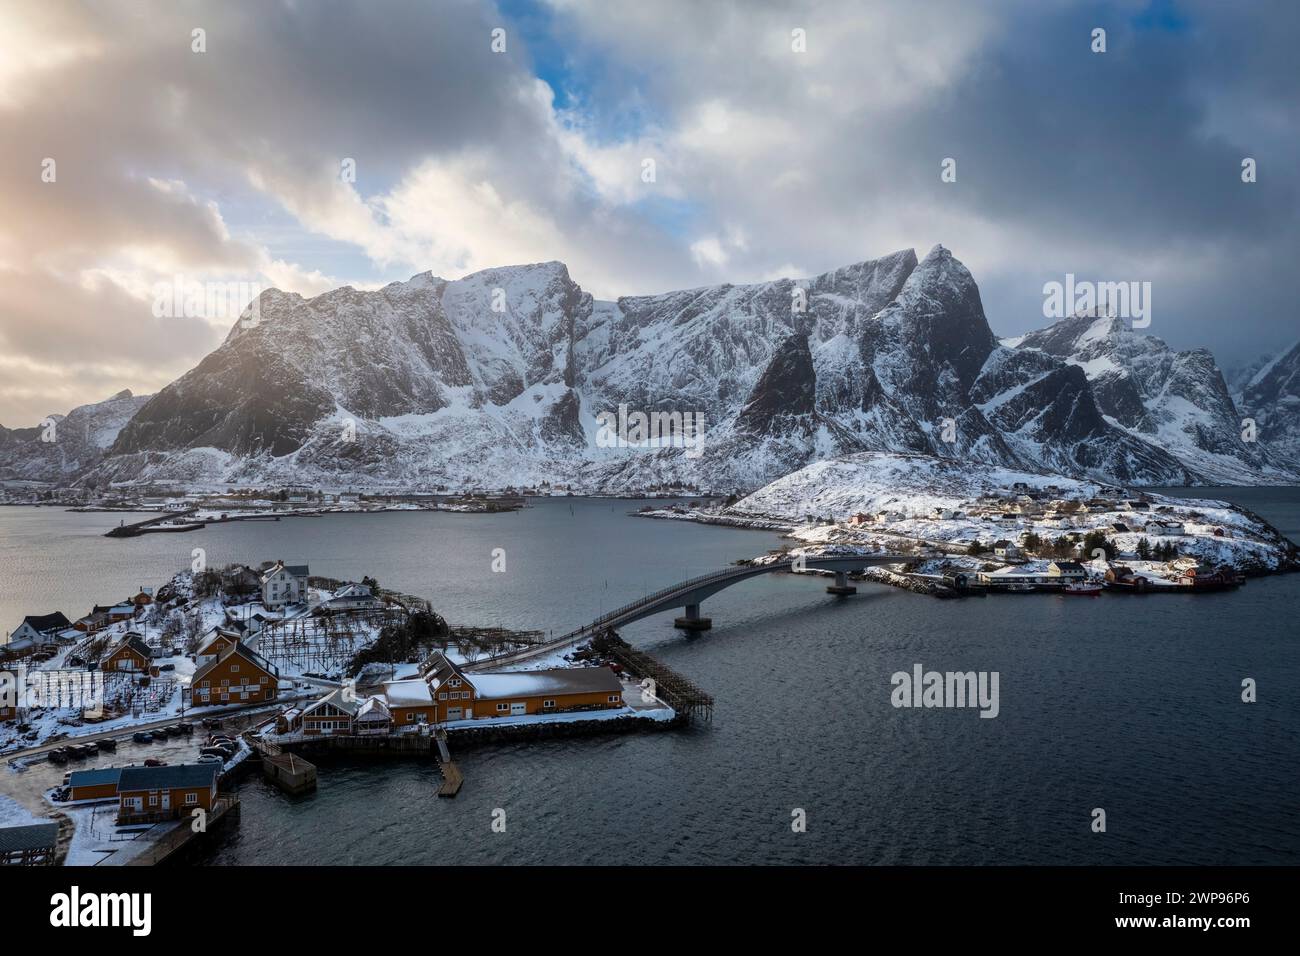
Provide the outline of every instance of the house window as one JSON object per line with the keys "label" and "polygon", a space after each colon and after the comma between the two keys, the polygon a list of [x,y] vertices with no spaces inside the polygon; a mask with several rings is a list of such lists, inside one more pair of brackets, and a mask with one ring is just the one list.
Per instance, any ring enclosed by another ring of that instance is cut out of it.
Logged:
{"label": "house window", "polygon": [[557,702],[553,699],[548,699],[543,701],[543,708],[554,708]]}
{"label": "house window", "polygon": [[448,699],[448,694],[445,692],[440,692],[438,699],[444,701]]}
{"label": "house window", "polygon": [[496,710],[499,712],[506,712],[509,708],[509,703],[498,703],[496,706]]}
{"label": "house window", "polygon": [[221,687],[228,687],[230,684],[230,679],[221,679]]}
{"label": "house window", "polygon": [[406,723],[412,723],[416,722],[416,715],[413,713],[408,713],[406,717]]}
{"label": "house window", "polygon": [[231,665],[231,673],[238,673],[240,669],[239,665]]}
{"label": "house window", "polygon": [[616,703],[621,701],[621,695],[609,695],[606,700],[610,703]]}
{"label": "house window", "polygon": [[157,792],[150,792],[148,800],[150,806],[154,806],[158,804],[158,800],[159,800]]}
{"label": "house window", "polygon": [[193,805],[198,803],[198,794],[191,792],[185,794],[184,804],[189,805]]}
{"label": "house window", "polygon": [[210,681],[206,680],[204,680],[201,685],[201,687],[206,688],[210,687]]}
{"label": "house window", "polygon": [[269,678],[266,676],[261,676],[258,682],[262,684],[266,684],[269,682]]}
{"label": "house window", "polygon": [[454,687],[458,687],[461,685],[461,681],[458,679],[453,679],[449,682],[449,686]]}

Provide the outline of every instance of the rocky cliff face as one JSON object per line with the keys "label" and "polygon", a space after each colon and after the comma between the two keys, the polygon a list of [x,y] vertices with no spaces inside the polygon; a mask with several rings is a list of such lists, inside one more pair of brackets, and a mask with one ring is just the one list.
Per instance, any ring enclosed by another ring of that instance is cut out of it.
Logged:
{"label": "rocky cliff face", "polygon": [[1260,367],[1244,380],[1237,400],[1238,409],[1244,417],[1252,418],[1256,424],[1257,438],[1266,453],[1287,463],[1293,471],[1300,471],[1300,341]]}
{"label": "rocky cliff face", "polygon": [[[950,459],[1137,484],[1219,480],[1230,464],[1244,474],[1270,463],[1221,431],[1236,412],[1208,353],[1178,353],[1130,332],[1071,319],[1006,348],[991,333],[974,278],[940,245],[919,261],[910,249],[806,279],[712,287],[596,302],[555,262],[487,270],[452,282],[424,274],[370,293],[345,287],[312,299],[270,290],[213,354],[140,407],[100,459],[79,468],[89,481],[169,479],[196,484],[299,482],[335,486],[499,486],[568,481],[585,488],[634,489],[662,482],[690,482],[713,488],[752,488],[822,458],[864,451],[918,452]],[[707,424],[698,447],[604,447],[597,439],[597,417],[624,407],[651,415],[692,413]]]}
{"label": "rocky cliff face", "polygon": [[1079,315],[1023,337],[1016,344],[1017,350],[1045,355],[1079,369],[1086,375],[1098,408],[1106,418],[1134,438],[1164,450],[1185,464],[1193,479],[1211,483],[1248,484],[1293,481],[1295,468],[1263,442],[1243,441],[1243,415],[1237,407],[1213,357],[1207,350],[1174,351],[1162,339],[1130,329],[1122,318]]}
{"label": "rocky cliff face", "polygon": [[104,401],[79,407],[64,415],[52,415],[46,420],[53,423],[52,429],[43,425],[9,430],[0,425],[0,478],[60,482],[67,483],[98,465],[125,426],[150,400],[150,396],[135,396],[127,389]]}

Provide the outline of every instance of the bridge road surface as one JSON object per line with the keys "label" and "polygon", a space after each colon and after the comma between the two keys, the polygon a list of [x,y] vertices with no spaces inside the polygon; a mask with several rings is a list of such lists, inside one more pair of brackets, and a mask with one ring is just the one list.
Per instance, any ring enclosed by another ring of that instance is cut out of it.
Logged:
{"label": "bridge road surface", "polygon": [[708,597],[729,586],[759,575],[791,570],[798,564],[801,569],[847,572],[878,565],[904,563],[914,556],[894,554],[848,555],[828,554],[824,555],[803,555],[762,564],[733,566],[670,586],[606,614],[595,621],[551,641],[467,666],[467,671],[483,671],[541,656],[574,643],[602,629],[622,626],[667,610],[698,604]]}

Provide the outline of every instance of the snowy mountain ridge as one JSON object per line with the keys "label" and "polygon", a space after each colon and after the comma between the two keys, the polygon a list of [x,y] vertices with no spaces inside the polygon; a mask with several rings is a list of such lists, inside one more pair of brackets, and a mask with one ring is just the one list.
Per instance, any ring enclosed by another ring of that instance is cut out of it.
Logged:
{"label": "snowy mountain ridge", "polygon": [[[0,433],[0,474],[89,483],[167,481],[198,487],[281,484],[371,488],[502,487],[561,482],[582,490],[620,491],[681,482],[719,490],[755,488],[814,461],[864,451],[918,453],[1005,468],[1130,484],[1291,481],[1300,467],[1241,443],[1232,399],[1208,352],[1175,353],[1156,338],[1065,321],[1004,346],[994,338],[972,275],[947,249],[937,246],[922,260],[908,249],[804,279],[714,286],[598,302],[557,262],[494,268],[451,281],[424,273],[370,292],[344,287],[312,298],[270,289],[201,363],[124,416],[100,454],[54,460],[32,452],[30,434]],[[708,423],[701,449],[600,443],[598,416],[625,406],[648,415],[692,412]]]}

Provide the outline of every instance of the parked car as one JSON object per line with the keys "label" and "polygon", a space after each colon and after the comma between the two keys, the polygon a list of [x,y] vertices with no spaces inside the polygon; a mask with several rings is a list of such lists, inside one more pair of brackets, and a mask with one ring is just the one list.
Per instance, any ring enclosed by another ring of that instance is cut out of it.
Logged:
{"label": "parked car", "polygon": [[159,671],[175,671],[175,663],[166,663],[158,666]]}
{"label": "parked car", "polygon": [[151,758],[146,759],[144,762],[144,767],[157,767],[166,766],[166,762],[158,758]]}
{"label": "parked car", "polygon": [[197,764],[206,764],[210,763],[223,764],[224,760],[222,756],[214,753],[202,753],[197,759]]}
{"label": "parked car", "polygon": [[117,740],[114,738],[106,738],[98,741],[98,747],[100,751],[107,752],[116,752],[117,748]]}
{"label": "parked car", "polygon": [[63,747],[50,752],[48,758],[52,763],[59,764],[65,764],[68,762],[69,758]]}
{"label": "parked car", "polygon": [[153,733],[140,731],[135,733],[131,736],[134,742],[143,744],[152,743],[154,739]]}
{"label": "parked car", "polygon": [[209,729],[221,728],[223,725],[221,718],[213,718],[209,717],[202,720],[202,726]]}
{"label": "parked car", "polygon": [[223,748],[212,746],[206,746],[200,749],[200,757],[207,756],[214,756],[223,761],[229,756]]}

